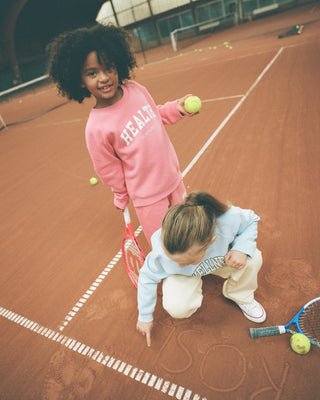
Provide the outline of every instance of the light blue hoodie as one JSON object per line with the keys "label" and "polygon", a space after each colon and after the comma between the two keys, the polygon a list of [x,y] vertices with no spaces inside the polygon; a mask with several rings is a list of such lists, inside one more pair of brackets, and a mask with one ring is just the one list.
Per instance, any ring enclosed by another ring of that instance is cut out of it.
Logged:
{"label": "light blue hoodie", "polygon": [[216,227],[214,233],[216,239],[208,248],[202,261],[197,265],[190,265],[181,268],[165,254],[162,244],[161,237],[161,229],[155,232],[151,239],[153,249],[147,256],[144,264],[140,271],[138,285],[138,297],[139,321],[144,322],[152,322],[157,299],[157,284],[170,275],[180,274],[190,276],[203,276],[212,273],[224,265],[224,257],[230,249],[237,250],[250,256],[251,258],[256,248],[257,224],[260,219],[252,210],[242,209],[238,207],[232,206],[227,212],[217,218]]}

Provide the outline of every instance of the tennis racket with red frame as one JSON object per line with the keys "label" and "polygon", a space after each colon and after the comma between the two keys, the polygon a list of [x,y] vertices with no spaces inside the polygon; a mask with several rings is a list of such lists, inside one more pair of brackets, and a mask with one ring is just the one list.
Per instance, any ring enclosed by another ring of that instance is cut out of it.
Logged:
{"label": "tennis racket with red frame", "polygon": [[[301,333],[308,337],[308,338],[313,345],[320,347],[320,296],[308,302],[295,316],[288,324],[270,327],[256,328],[250,328],[249,330],[251,338],[256,338],[266,336],[276,335],[280,335],[284,333],[289,333],[293,334],[297,333]],[[291,325],[295,325],[297,331],[290,329]]]}
{"label": "tennis racket with red frame", "polygon": [[124,235],[122,241],[121,247],[123,260],[128,274],[132,282],[135,286],[137,288],[139,273],[140,270],[143,265],[145,258],[145,256],[137,239],[134,231],[132,226],[129,211],[127,206],[123,213],[126,226]]}

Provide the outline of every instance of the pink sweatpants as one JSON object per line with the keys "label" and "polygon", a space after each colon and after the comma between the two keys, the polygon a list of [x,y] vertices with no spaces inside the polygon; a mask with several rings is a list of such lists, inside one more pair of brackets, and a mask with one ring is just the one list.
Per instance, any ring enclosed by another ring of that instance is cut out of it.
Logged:
{"label": "pink sweatpants", "polygon": [[141,226],[142,226],[144,233],[151,247],[151,237],[153,233],[161,227],[162,221],[166,213],[171,206],[175,204],[183,201],[186,195],[186,190],[183,181],[181,181],[178,187],[170,194],[166,197],[155,203],[151,204],[147,206],[139,207],[135,207],[135,210]]}

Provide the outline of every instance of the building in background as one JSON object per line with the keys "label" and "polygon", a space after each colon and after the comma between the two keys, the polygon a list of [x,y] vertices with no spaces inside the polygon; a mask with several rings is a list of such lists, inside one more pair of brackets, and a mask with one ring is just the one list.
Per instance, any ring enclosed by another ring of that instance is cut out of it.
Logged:
{"label": "building in background", "polygon": [[133,40],[132,45],[137,53],[164,44],[172,42],[173,50],[190,43],[190,39],[200,35],[211,34],[220,29],[224,29],[274,12],[278,12],[294,6],[305,4],[313,0],[107,0],[65,0],[61,1],[43,0],[0,0],[0,92],[15,85],[38,77],[46,73],[46,60],[45,47],[51,38],[62,32],[79,27],[92,25],[97,21],[104,24],[111,23],[123,27],[132,33]]}

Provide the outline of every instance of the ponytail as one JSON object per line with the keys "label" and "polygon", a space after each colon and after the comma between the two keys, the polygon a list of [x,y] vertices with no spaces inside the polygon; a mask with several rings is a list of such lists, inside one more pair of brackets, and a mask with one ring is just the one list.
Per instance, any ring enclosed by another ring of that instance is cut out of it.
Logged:
{"label": "ponytail", "polygon": [[216,225],[216,218],[226,212],[229,208],[229,206],[221,202],[206,192],[198,191],[194,191],[186,198],[184,202],[176,204],[170,208],[163,219],[162,228],[162,241],[165,248],[170,254],[182,253],[188,250],[193,244],[197,244],[201,246],[208,246],[214,234],[214,230]]}

